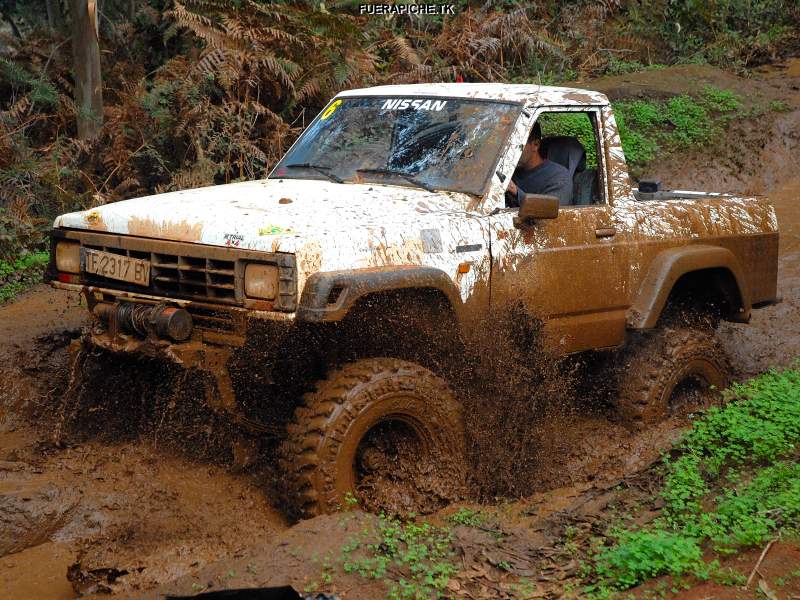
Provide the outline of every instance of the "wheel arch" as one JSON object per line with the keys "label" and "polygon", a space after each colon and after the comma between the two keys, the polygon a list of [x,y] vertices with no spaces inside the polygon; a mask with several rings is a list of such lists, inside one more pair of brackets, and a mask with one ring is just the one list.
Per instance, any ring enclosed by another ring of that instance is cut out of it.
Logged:
{"label": "wheel arch", "polygon": [[453,364],[449,357],[460,352],[462,348],[461,332],[458,317],[450,301],[444,292],[436,288],[401,288],[370,292],[359,297],[341,320],[329,324],[328,344],[325,354],[329,363],[338,364],[363,358],[392,356],[416,363],[448,378]]}
{"label": "wheel arch", "polygon": [[421,266],[387,266],[369,268],[315,273],[309,277],[303,290],[296,315],[297,320],[303,322],[341,322],[353,309],[359,303],[371,298],[384,297],[388,294],[405,295],[411,296],[422,293],[433,294],[446,300],[455,317],[460,318],[462,303],[459,290],[448,274],[438,268]]}
{"label": "wheel arch", "polygon": [[740,265],[734,254],[728,248],[698,244],[686,247],[668,249],[657,255],[642,282],[627,315],[627,326],[631,329],[649,329],[655,327],[668,303],[679,293],[691,294],[695,291],[702,292],[700,299],[714,298],[721,300],[724,307],[723,318],[730,321],[749,322],[752,307],[750,295]]}

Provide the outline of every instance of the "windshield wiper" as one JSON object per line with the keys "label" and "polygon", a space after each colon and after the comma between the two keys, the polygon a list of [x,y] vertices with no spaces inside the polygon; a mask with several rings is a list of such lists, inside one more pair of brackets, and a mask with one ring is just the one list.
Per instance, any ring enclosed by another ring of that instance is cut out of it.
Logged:
{"label": "windshield wiper", "polygon": [[371,173],[393,175],[401,177],[415,185],[430,192],[436,192],[435,188],[424,182],[418,179],[412,174],[400,170],[376,168],[364,168],[360,169],[356,169],[356,172],[363,173]]}
{"label": "windshield wiper", "polygon": [[331,180],[338,183],[344,183],[344,179],[328,171],[333,168],[329,166],[310,164],[312,163],[294,163],[292,164],[283,165],[287,168],[306,168],[314,170],[322,174]]}

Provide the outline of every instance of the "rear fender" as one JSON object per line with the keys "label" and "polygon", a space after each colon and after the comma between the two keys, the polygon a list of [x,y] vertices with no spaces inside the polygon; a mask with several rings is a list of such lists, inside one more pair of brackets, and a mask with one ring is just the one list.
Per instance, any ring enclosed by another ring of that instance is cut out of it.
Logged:
{"label": "rear fender", "polygon": [[[684,247],[668,249],[657,255],[642,283],[627,316],[627,327],[633,329],[647,329],[655,326],[677,281],[685,274],[706,270],[715,269],[729,273],[735,285],[735,289],[726,289],[733,286],[723,286],[722,292],[727,298],[730,310],[725,319],[738,322],[748,322],[752,308],[751,299],[740,265],[735,255],[727,248],[704,245],[692,245]],[[709,286],[718,286],[722,284],[717,278],[709,279]]]}

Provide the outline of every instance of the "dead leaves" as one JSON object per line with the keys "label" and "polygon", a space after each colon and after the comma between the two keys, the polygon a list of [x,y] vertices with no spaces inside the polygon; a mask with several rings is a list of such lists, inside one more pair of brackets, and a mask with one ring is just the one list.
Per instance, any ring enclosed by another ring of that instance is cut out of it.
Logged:
{"label": "dead leaves", "polygon": [[453,530],[454,545],[460,556],[461,570],[449,581],[448,588],[454,597],[479,599],[488,598],[498,599],[549,598],[561,597],[565,583],[578,576],[579,562],[555,544],[557,538],[529,528],[504,528],[500,526],[459,526]]}

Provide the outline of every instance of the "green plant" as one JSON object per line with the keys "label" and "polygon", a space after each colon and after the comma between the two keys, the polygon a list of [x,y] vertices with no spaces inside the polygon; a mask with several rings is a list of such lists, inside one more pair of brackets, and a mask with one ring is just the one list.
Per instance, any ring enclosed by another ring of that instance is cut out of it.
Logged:
{"label": "green plant", "polygon": [[[456,571],[453,561],[452,539],[450,532],[446,529],[435,527],[426,522],[404,521],[381,515],[377,525],[377,542],[369,543],[356,539],[349,542],[344,553],[348,558],[343,564],[344,573],[355,573],[367,579],[384,580],[388,588],[388,599],[393,600],[419,600],[443,597],[447,584]],[[350,556],[357,550],[361,551],[360,556]]]}
{"label": "green plant", "polygon": [[[657,100],[635,100],[614,102],[613,106],[622,144],[628,163],[635,171],[654,160],[659,152],[685,149],[707,145],[721,132],[721,125],[741,113],[741,101],[732,91],[707,86],[695,97],[680,95],[665,101]],[[544,136],[563,135],[574,136],[583,144],[587,154],[587,168],[597,168],[595,133],[592,123],[585,114],[561,113],[543,113],[539,118]]]}
{"label": "green plant", "polygon": [[662,574],[681,575],[699,570],[702,566],[702,552],[698,540],[666,531],[643,531],[622,532],[615,546],[600,555],[596,563],[596,572],[600,578],[611,583],[611,587],[618,589],[627,589],[648,579]]}
{"label": "green plant", "polygon": [[785,102],[781,100],[772,100],[770,103],[770,109],[775,112],[787,112],[791,110],[789,105]]}
{"label": "green plant", "polygon": [[781,0],[765,0],[758,2],[747,0],[687,0],[680,2],[671,2],[663,0],[636,0],[628,6],[626,28],[634,34],[657,40],[657,45],[664,48],[673,59],[684,61],[705,61],[726,66],[757,64],[766,60],[796,32],[799,7],[794,3],[787,3]]}
{"label": "green plant", "polygon": [[25,254],[9,261],[0,259],[0,304],[9,300],[28,287],[41,282],[45,267],[49,261],[49,252],[37,252]]}
{"label": "green plant", "polygon": [[657,108],[650,103],[638,101],[620,102],[614,104],[616,120],[622,145],[628,164],[632,167],[642,166],[652,161],[655,157],[660,147],[658,143],[651,135],[655,127],[655,122],[651,122],[649,115],[657,115]]}
{"label": "green plant", "polygon": [[25,252],[32,252],[43,249],[44,244],[43,227],[30,219],[24,219],[11,214],[0,206],[0,259],[11,261]]}
{"label": "green plant", "polygon": [[447,517],[448,521],[458,525],[473,527],[483,524],[485,520],[481,510],[475,510],[464,507],[460,507],[458,511]]}
{"label": "green plant", "polygon": [[562,112],[563,113],[544,113],[538,118],[541,125],[543,136],[553,136],[557,135],[574,136],[580,141],[586,151],[586,168],[596,168],[597,164],[595,132],[592,124],[586,114]]}
{"label": "green plant", "polygon": [[647,70],[653,70],[666,68],[666,65],[655,63],[657,64],[644,64],[636,60],[623,60],[612,56],[609,59],[605,67],[605,74],[610,75],[617,75]]}
{"label": "green plant", "polygon": [[741,100],[732,91],[706,86],[696,97],[681,95],[665,101],[651,100],[618,101],[613,104],[622,143],[628,163],[635,172],[656,158],[659,152],[667,152],[705,146],[721,133],[724,124],[742,112]]}
{"label": "green plant", "polygon": [[723,569],[718,569],[712,573],[712,580],[719,584],[734,587],[741,587],[746,583],[747,577],[741,573],[730,568],[725,568]]}
{"label": "green plant", "polygon": [[706,109],[719,113],[726,113],[740,110],[742,106],[741,100],[733,91],[716,88],[713,86],[705,86],[700,95],[700,99]]}
{"label": "green plant", "polygon": [[737,548],[761,545],[778,534],[797,534],[800,521],[800,465],[796,449],[800,441],[800,368],[773,371],[731,388],[726,394],[730,400],[725,406],[710,408],[676,446],[677,457],[664,462],[666,470],[661,494],[665,501],[664,513],[648,527],[612,532],[613,545],[600,550],[594,557],[592,571],[595,581],[589,590],[598,597],[613,589],[624,589],[661,574],[727,577],[714,564],[701,561],[704,547],[721,554],[735,552]]}

